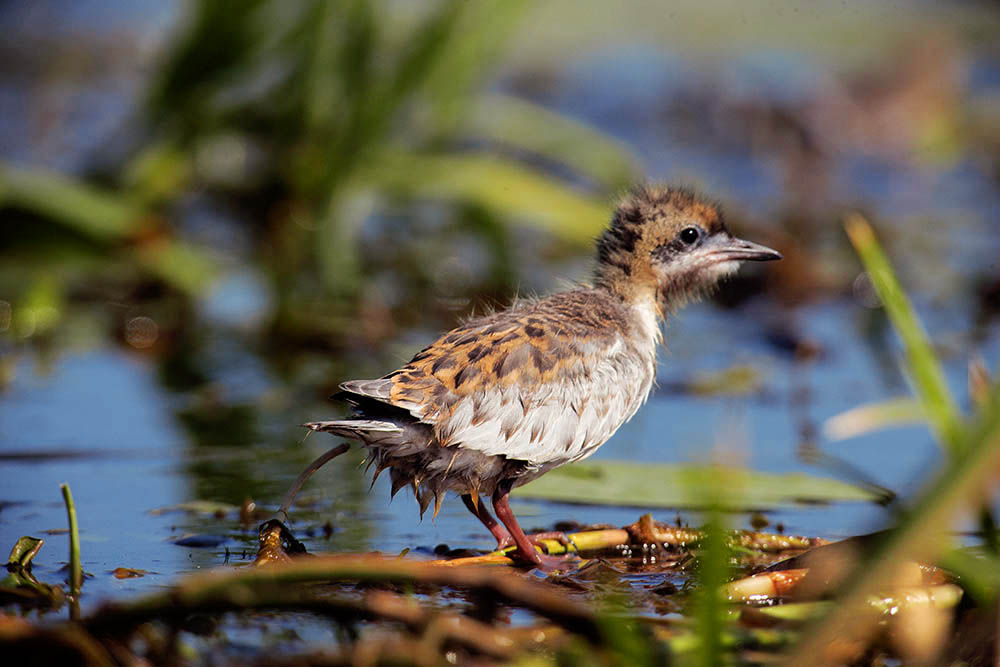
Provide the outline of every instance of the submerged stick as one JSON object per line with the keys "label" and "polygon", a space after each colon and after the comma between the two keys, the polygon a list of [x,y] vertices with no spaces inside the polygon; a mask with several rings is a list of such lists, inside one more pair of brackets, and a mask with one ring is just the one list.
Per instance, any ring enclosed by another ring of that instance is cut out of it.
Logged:
{"label": "submerged stick", "polygon": [[342,555],[300,559],[263,568],[245,568],[237,570],[217,570],[188,576],[165,592],[155,593],[131,602],[110,604],[97,611],[84,624],[94,634],[122,634],[144,622],[178,613],[223,611],[258,606],[276,606],[306,608],[313,604],[316,596],[293,586],[308,583],[361,582],[366,584],[415,585],[458,588],[520,606],[596,644],[602,641],[600,623],[589,605],[582,605],[551,584],[488,567],[444,567],[430,563],[410,561],[371,555]]}
{"label": "submerged stick", "polygon": [[284,522],[288,521],[287,512],[301,488],[305,483],[315,472],[329,461],[350,449],[350,444],[345,443],[329,450],[317,458],[301,473],[287,492],[278,513],[282,516]]}

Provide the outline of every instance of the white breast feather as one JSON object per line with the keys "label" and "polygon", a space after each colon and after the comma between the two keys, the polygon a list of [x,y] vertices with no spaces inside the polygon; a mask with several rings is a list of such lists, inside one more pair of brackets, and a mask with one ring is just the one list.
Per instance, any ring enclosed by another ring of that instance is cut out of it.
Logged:
{"label": "white breast feather", "polygon": [[[654,312],[650,330],[642,331],[654,346],[643,345],[641,354],[618,340],[606,351],[587,373],[579,373],[539,386],[524,388],[514,385],[487,389],[462,399],[448,419],[448,430],[454,434],[450,441],[460,447],[476,450],[489,455],[502,455],[509,459],[523,460],[546,469],[589,456],[635,413],[645,400],[651,387],[654,370],[655,340],[659,335]],[[579,414],[572,406],[583,404]]]}

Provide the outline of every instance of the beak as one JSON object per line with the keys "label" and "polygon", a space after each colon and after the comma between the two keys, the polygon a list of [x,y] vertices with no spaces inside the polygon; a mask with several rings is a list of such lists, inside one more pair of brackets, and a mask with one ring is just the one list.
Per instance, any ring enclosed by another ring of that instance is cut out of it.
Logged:
{"label": "beak", "polygon": [[782,259],[782,255],[771,248],[745,240],[730,237],[726,239],[720,239],[710,253],[712,257],[718,261],[770,261]]}

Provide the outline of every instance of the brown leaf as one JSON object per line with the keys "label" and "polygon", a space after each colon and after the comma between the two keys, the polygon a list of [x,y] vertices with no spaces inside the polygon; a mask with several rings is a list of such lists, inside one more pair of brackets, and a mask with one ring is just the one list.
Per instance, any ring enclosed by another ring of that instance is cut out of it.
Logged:
{"label": "brown leaf", "polygon": [[137,578],[145,576],[147,574],[155,574],[148,571],[137,569],[123,567],[119,567],[112,571],[113,576],[118,579]]}

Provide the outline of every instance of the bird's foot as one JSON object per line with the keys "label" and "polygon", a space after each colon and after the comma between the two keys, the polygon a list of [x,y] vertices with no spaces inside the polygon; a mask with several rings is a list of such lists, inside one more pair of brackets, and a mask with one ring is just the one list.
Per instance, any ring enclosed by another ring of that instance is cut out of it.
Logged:
{"label": "bird's foot", "polygon": [[520,551],[515,551],[511,555],[541,571],[548,573],[553,572],[574,570],[580,567],[582,559],[574,553],[565,554],[556,556],[538,553],[537,551],[529,558],[525,558]]}
{"label": "bird's foot", "polygon": [[[573,543],[563,531],[546,531],[526,535],[527,539],[533,544],[540,547],[547,553],[549,549],[545,543],[546,540],[553,540],[558,542],[564,547],[569,547]],[[514,538],[508,534],[499,539],[496,550],[500,551],[516,545]]]}

